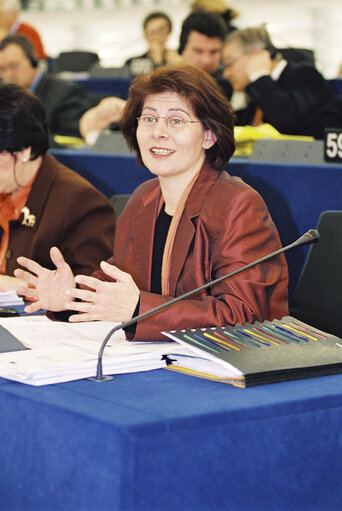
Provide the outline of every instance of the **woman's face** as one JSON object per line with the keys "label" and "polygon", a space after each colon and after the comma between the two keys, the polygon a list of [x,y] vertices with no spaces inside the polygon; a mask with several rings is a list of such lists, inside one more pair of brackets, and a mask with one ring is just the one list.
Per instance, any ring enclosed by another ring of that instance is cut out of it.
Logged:
{"label": "woman's face", "polygon": [[15,163],[16,160],[14,155],[6,151],[2,151],[0,154],[0,193],[10,193],[17,187],[15,183],[14,175]]}
{"label": "woman's face", "polygon": [[[165,177],[183,174],[193,174],[201,168],[205,158],[205,150],[210,148],[216,141],[215,135],[209,130],[204,130],[202,125],[195,116],[191,106],[175,92],[166,92],[146,96],[140,116],[148,116],[147,122],[160,117],[152,125],[146,125],[140,118],[136,134],[139,147],[144,164],[151,172],[159,177]],[[195,123],[187,122],[179,129],[171,126],[171,122],[176,126],[183,121],[196,121]],[[168,126],[166,119],[171,120]]]}
{"label": "woman's face", "polygon": [[0,193],[11,193],[17,189],[18,189],[18,183],[26,184],[28,168],[27,167],[27,163],[30,157],[31,148],[27,148],[13,154],[7,151],[0,152]]}
{"label": "woman's face", "polygon": [[164,45],[169,37],[170,29],[169,25],[166,19],[162,18],[154,18],[150,20],[147,24],[144,32],[146,40],[150,44],[158,43],[159,44]]}

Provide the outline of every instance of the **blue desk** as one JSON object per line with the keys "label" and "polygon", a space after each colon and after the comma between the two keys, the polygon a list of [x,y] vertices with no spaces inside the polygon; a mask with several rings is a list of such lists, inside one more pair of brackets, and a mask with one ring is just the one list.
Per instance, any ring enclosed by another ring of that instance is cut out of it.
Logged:
{"label": "blue desk", "polygon": [[[309,229],[316,227],[321,212],[327,210],[342,209],[342,165],[312,165],[254,162],[250,162],[246,159],[232,158],[228,165],[229,174],[240,176],[247,183],[254,187],[263,197],[268,207],[279,232],[281,240],[284,246],[292,242]],[[138,166],[135,161],[135,157],[130,155],[90,154],[74,151],[53,150],[52,153],[65,164],[83,175],[109,197],[116,193],[130,193],[142,182],[152,177],[149,171]],[[308,247],[299,247],[287,253],[286,257],[289,265],[290,279],[289,291],[291,295],[297,282],[306,257]]]}
{"label": "blue desk", "polygon": [[123,78],[119,78],[101,77],[102,78],[93,77],[78,79],[80,78],[74,78],[74,81],[85,88],[89,92],[96,93],[100,93],[109,96],[117,96],[127,100],[129,88],[131,84],[131,79]]}
{"label": "blue desk", "polygon": [[116,376],[112,382],[96,383],[85,380],[36,388],[0,379],[0,453],[1,473],[0,510],[7,511],[237,511],[340,511],[342,499],[340,479],[342,460],[342,375],[268,385],[246,389],[240,389],[163,370]]}

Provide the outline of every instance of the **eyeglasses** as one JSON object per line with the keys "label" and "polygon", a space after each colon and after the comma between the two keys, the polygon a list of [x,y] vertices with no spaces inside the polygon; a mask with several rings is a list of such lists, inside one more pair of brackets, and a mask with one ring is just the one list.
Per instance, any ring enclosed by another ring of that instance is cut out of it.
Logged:
{"label": "eyeglasses", "polygon": [[187,120],[177,116],[164,117],[160,116],[155,116],[146,114],[136,118],[140,124],[145,127],[155,127],[160,119],[165,119],[165,122],[169,130],[173,132],[179,132],[185,129],[187,123],[201,123],[201,121]]}
{"label": "eyeglasses", "polygon": [[226,69],[230,68],[236,63],[241,60],[241,59],[247,55],[248,55],[249,52],[246,52],[244,53],[232,60],[228,61],[224,61],[224,68]]}

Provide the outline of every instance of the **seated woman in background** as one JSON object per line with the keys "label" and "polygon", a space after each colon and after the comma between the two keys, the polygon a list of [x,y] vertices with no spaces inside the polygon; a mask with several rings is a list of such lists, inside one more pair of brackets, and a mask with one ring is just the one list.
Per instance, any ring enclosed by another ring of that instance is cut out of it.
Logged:
{"label": "seated woman in background", "polygon": [[147,51],[143,54],[137,57],[133,57],[127,60],[124,64],[130,67],[130,71],[132,75],[145,74],[160,66],[176,63],[175,60],[179,58],[177,51],[167,48],[166,44],[172,30],[172,23],[170,18],[165,12],[151,12],[144,20],[143,23],[144,37],[147,43],[148,47]]}
{"label": "seated woman in background", "polygon": [[114,213],[110,201],[83,178],[61,164],[51,155],[47,153],[48,145],[48,132],[44,110],[38,99],[26,89],[13,84],[0,84],[0,291],[14,290],[24,284],[13,276],[13,271],[17,264],[17,257],[21,255],[35,259],[45,266],[52,268],[49,253],[51,245],[59,246],[74,273],[91,274],[103,258],[109,257],[112,252],[115,227]]}
{"label": "seated woman in background", "polygon": [[[241,180],[222,170],[234,152],[233,115],[231,107],[216,81],[206,73],[193,66],[159,68],[150,74],[137,77],[132,85],[120,126],[130,148],[137,151],[137,161],[157,176],[138,187],[118,219],[113,256],[108,262],[101,262],[101,269],[91,277],[79,275],[75,277],[58,249],[52,248],[51,257],[57,269],[51,272],[32,260],[21,257],[17,261],[28,270],[16,269],[15,274],[26,282],[30,289],[22,289],[35,301],[26,308],[28,313],[43,308],[53,311],[72,310],[79,312],[70,316],[69,321],[107,320],[121,322],[232,271],[280,248],[279,236],[263,200],[257,192]],[[163,338],[161,331],[166,330],[223,325],[241,322],[279,318],[288,313],[287,298],[288,273],[285,257],[281,255],[220,283],[139,322],[134,330],[126,331],[129,340],[158,340]]]}

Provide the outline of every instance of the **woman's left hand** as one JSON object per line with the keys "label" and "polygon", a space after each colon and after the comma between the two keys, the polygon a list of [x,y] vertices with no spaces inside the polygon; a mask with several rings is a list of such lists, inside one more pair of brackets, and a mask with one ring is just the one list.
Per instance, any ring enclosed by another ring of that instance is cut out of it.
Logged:
{"label": "woman's left hand", "polygon": [[69,301],[65,304],[66,308],[77,311],[80,313],[70,316],[69,321],[74,322],[101,320],[119,322],[125,322],[132,318],[135,309],[139,299],[140,292],[131,275],[120,270],[118,268],[103,261],[100,266],[103,272],[116,281],[114,282],[105,282],[93,277],[79,275],[74,279],[80,286],[84,286],[92,289],[70,289],[65,293],[73,300],[74,298],[82,301]]}

